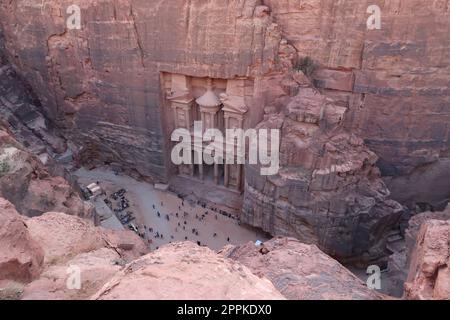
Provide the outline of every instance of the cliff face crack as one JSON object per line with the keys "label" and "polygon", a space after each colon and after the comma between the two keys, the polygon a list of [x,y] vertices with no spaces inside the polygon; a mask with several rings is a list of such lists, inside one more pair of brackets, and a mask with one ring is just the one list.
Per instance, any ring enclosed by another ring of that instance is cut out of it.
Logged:
{"label": "cliff face crack", "polygon": [[130,16],[132,20],[131,22],[132,22],[134,32],[136,39],[137,45],[140,55],[141,64],[144,69],[145,67],[145,55],[142,43],[137,26],[136,22],[136,18],[133,10],[133,6],[130,2]]}
{"label": "cliff face crack", "polygon": [[[61,86],[61,78],[59,72],[53,62],[53,58],[51,52],[52,47],[51,44],[53,39],[61,38],[66,36],[67,32],[66,28],[64,31],[58,34],[58,33],[48,36],[46,43],[47,49],[48,68],[47,74],[48,72],[49,76],[53,75],[55,79],[59,84],[60,88]],[[54,100],[56,113],[58,114],[61,108],[58,102],[58,96],[55,87],[52,87],[50,90],[52,93]]]}

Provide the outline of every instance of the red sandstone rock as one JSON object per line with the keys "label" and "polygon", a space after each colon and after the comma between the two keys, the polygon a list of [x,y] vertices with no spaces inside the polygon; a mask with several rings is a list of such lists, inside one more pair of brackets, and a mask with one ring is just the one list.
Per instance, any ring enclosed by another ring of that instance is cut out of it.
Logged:
{"label": "red sandstone rock", "polygon": [[367,148],[363,140],[345,130],[342,125],[343,112],[339,118],[341,108],[335,105],[313,88],[301,87],[297,95],[291,98],[285,110],[267,117],[257,128],[281,129],[280,164],[281,168],[278,174],[266,177],[259,174],[260,166],[245,165],[246,186],[241,220],[246,223],[263,229],[273,235],[294,237],[306,243],[316,244],[326,253],[340,259],[361,259],[370,260],[379,258],[386,254],[385,245],[389,231],[399,223],[403,210],[401,205],[389,199],[390,192],[382,181],[379,170],[376,166],[377,156]]}
{"label": "red sandstone rock", "polygon": [[[94,226],[91,222],[78,217],[60,213],[47,213],[41,216],[32,218],[27,220],[31,237],[40,243],[45,253],[45,269],[37,280],[33,281],[25,287],[21,298],[27,300],[43,299],[47,300],[63,300],[86,299],[99,290],[117,272],[122,269],[125,264],[149,252],[143,241],[134,233],[130,231],[113,231]],[[73,266],[80,271],[81,288],[79,290],[67,287],[67,282]]]}
{"label": "red sandstone rock", "polygon": [[36,240],[31,238],[27,225],[11,203],[0,197],[0,280],[6,279],[27,282],[31,281],[38,276],[42,269],[42,265],[44,257],[43,251]]}
{"label": "red sandstone rock", "polygon": [[[121,270],[123,266],[119,265],[121,258],[117,252],[108,248],[102,248],[86,253],[82,253],[78,255],[66,262],[50,266],[41,274],[40,278],[32,282],[25,287],[21,299],[24,300],[77,300],[86,299],[99,290],[106,282],[112,278],[115,273]],[[68,288],[67,283],[71,270],[70,268],[76,266],[80,272],[81,289]]]}
{"label": "red sandstone rock", "polygon": [[91,215],[93,209],[91,205],[83,200],[74,190],[64,178],[57,176],[52,176],[37,157],[26,151],[10,134],[3,130],[1,130],[3,138],[0,141],[0,161],[8,163],[8,170],[0,175],[0,195],[14,204],[20,213],[27,216],[34,216],[39,215],[45,212],[53,211],[62,212],[83,217]]}
{"label": "red sandstone rock", "polygon": [[[300,3],[296,0],[238,1],[167,1],[155,6],[146,1],[119,0],[112,3],[106,0],[79,1],[84,17],[82,30],[66,33],[64,3],[53,0],[37,5],[21,0],[0,5],[0,15],[8,49],[7,55],[33,87],[48,114],[80,148],[82,162],[115,163],[157,180],[168,180],[170,171],[164,127],[165,104],[161,100],[164,87],[163,74],[183,74],[198,78],[232,79],[236,77],[255,78],[254,87],[247,94],[252,125],[266,117],[261,126],[269,125],[271,115],[283,130],[283,172],[270,180],[259,177],[247,166],[247,180],[243,220],[276,234],[291,235],[318,245],[329,253],[339,257],[365,256],[371,258],[384,254],[385,235],[389,228],[396,225],[400,211],[398,204],[388,200],[388,192],[375,165],[379,166],[396,199],[407,203],[428,202],[436,206],[448,198],[450,168],[447,106],[449,102],[448,78],[450,62],[447,52],[448,8],[440,2],[417,0],[401,1],[399,6],[382,5],[383,29],[376,31],[365,30],[368,2],[353,0],[342,3],[312,0]],[[315,73],[323,96],[305,87],[308,81],[298,74],[289,77],[296,55],[310,57],[324,68]],[[10,194],[20,194],[21,187],[16,187]],[[365,139],[366,147],[356,134]],[[39,196],[30,203],[39,202]],[[325,97],[335,100],[331,104]]]}
{"label": "red sandstone rock", "polygon": [[428,299],[444,300],[450,300],[450,221],[429,220],[422,225],[420,232],[418,236],[416,246],[412,254],[410,269],[407,281],[405,285],[405,297],[409,299],[430,300]]}
{"label": "red sandstone rock", "polygon": [[[54,0],[37,5],[24,0],[1,4],[0,15],[8,50],[7,55],[34,88],[49,116],[63,127],[83,149],[81,157],[84,161],[107,160],[136,168],[142,175],[164,179],[164,155],[160,146],[164,141],[164,131],[161,127],[160,88],[160,74],[165,72],[200,77],[209,76],[224,79],[240,76],[272,74],[280,57],[308,56],[324,68],[316,73],[327,97],[337,98],[340,105],[347,109],[346,126],[353,132],[365,139],[371,149],[380,156],[379,164],[396,198],[409,203],[424,202],[439,204],[448,197],[449,182],[448,129],[449,113],[446,107],[450,100],[448,87],[450,62],[448,53],[449,39],[446,34],[450,27],[449,11],[444,1],[403,0],[397,5],[379,3],[382,14],[382,29],[369,31],[366,26],[370,1],[350,0],[344,3],[318,0],[219,1],[167,1],[156,6],[146,1],[129,1],[85,0],[76,2],[83,9],[82,29],[66,33],[66,3]],[[264,100],[265,91],[272,90],[261,79],[253,96],[262,109],[269,107]],[[431,191],[437,177],[444,188]],[[279,61],[281,67],[286,68],[285,61]],[[429,174],[420,169],[428,167]]]}
{"label": "red sandstone rock", "polygon": [[[78,217],[60,213],[45,213],[44,215],[27,220],[31,237],[39,242],[45,253],[45,265],[51,265],[64,263],[81,253],[86,253],[103,248],[110,248],[119,253],[123,259],[128,255],[135,258],[147,252],[145,245],[137,235],[130,231],[112,231],[97,227],[90,221],[82,219]],[[127,247],[121,245],[127,243]]]}
{"label": "red sandstone rock", "polygon": [[145,300],[164,299],[175,300],[179,299],[200,300],[212,300],[216,299],[233,300],[255,300],[268,299],[283,300],[284,298],[274,287],[270,281],[265,278],[258,278],[246,267],[237,262],[229,260],[219,256],[209,249],[200,247],[193,243],[188,242],[168,245],[131,263],[116,275],[97,293],[91,298],[100,300],[131,299]]}
{"label": "red sandstone rock", "polygon": [[[362,137],[368,145],[380,158],[379,164],[384,176],[393,177],[386,180],[395,200],[411,203],[425,202],[437,205],[449,197],[450,183],[448,129],[446,125],[449,121],[448,107],[450,100],[450,92],[448,88],[450,69],[450,56],[447,50],[450,40],[445,34],[450,28],[450,14],[445,2],[440,3],[420,0],[401,0],[396,7],[389,2],[350,0],[344,2],[313,0],[304,1],[292,0],[266,0],[265,4],[271,8],[271,14],[283,32],[283,36],[295,47],[301,56],[309,56],[322,67],[316,74],[327,73],[331,70],[348,70],[349,77],[330,74],[319,77],[319,85],[324,88],[323,93],[330,97],[338,97],[340,103],[347,108],[346,126],[354,133]],[[382,17],[382,30],[367,30],[366,23],[369,16],[366,9],[373,4],[380,6]],[[352,85],[350,80],[352,72],[356,82]]]}
{"label": "red sandstone rock", "polygon": [[409,264],[411,256],[416,246],[419,233],[422,227],[427,221],[432,220],[438,220],[445,221],[450,220],[450,204],[445,211],[439,212],[426,212],[418,214],[414,216],[410,219],[408,223],[408,227],[405,233],[406,246],[407,250],[406,255],[407,253],[407,260]]}
{"label": "red sandstone rock", "polygon": [[289,238],[275,238],[258,247],[253,243],[235,247],[229,247],[224,249],[221,254],[226,257],[237,261],[248,267],[256,276],[268,278],[285,297],[291,300],[364,300],[383,299],[382,295],[370,289],[359,279],[339,263],[319,250],[316,246],[301,243],[297,240]]}

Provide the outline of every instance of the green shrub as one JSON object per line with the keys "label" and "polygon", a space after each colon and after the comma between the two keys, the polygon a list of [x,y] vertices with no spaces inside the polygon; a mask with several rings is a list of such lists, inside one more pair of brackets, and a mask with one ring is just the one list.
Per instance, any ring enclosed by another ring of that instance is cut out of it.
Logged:
{"label": "green shrub", "polygon": [[3,161],[0,161],[0,177],[1,177],[8,173],[10,169],[9,163],[5,160],[1,160]]}
{"label": "green shrub", "polygon": [[301,71],[308,77],[311,78],[318,66],[314,61],[313,59],[308,56],[298,59],[298,60],[295,67],[296,70]]}

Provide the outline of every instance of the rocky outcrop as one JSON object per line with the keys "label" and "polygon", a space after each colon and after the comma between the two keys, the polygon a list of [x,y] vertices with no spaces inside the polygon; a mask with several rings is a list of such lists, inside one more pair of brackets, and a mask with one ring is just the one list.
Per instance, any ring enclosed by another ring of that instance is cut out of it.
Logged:
{"label": "rocky outcrop", "polygon": [[92,205],[82,200],[80,196],[69,183],[66,179],[60,176],[53,176],[43,164],[39,158],[31,153],[21,145],[18,141],[14,139],[8,131],[0,126],[0,196],[5,198],[15,205],[16,209],[22,214],[28,216],[36,216],[49,211],[56,211],[84,217],[92,215],[93,209]]}
{"label": "rocky outcrop", "polygon": [[[300,56],[310,56],[320,67],[313,76],[315,84],[328,96],[336,100],[341,106],[348,108],[345,124],[351,131],[364,139],[370,149],[380,157],[378,164],[395,200],[412,205],[423,202],[431,204],[441,211],[450,197],[450,182],[449,157],[450,143],[448,126],[450,95],[448,87],[450,71],[449,38],[444,35],[450,28],[450,10],[447,2],[412,0],[401,0],[394,3],[368,0],[350,0],[343,2],[320,0],[299,1],[295,0],[263,0],[271,9],[271,13],[286,39],[296,48]],[[381,30],[368,30],[366,23],[370,15],[367,11],[370,5],[378,5],[381,10]]]}
{"label": "rocky outcrop", "polygon": [[221,254],[226,257],[237,261],[249,268],[255,275],[270,279],[274,285],[287,299],[294,300],[371,300],[382,299],[383,295],[371,290],[359,279],[339,263],[320,251],[316,246],[304,244],[295,239],[287,238],[276,238],[267,242],[262,246],[257,246],[253,243],[235,247],[228,247],[223,249]]}
{"label": "rocky outcrop", "polygon": [[131,263],[109,281],[92,299],[109,300],[125,299],[148,300],[230,300],[283,300],[284,298],[274,287],[270,281],[264,278],[258,278],[246,267],[236,262],[221,257],[209,249],[200,247],[193,243],[187,242],[168,245]]}
{"label": "rocky outcrop", "polygon": [[44,257],[43,251],[38,242],[32,238],[27,225],[11,203],[0,197],[0,281],[4,279],[25,282],[29,282],[37,277],[41,271]]}
{"label": "rocky outcrop", "polygon": [[70,178],[65,168],[57,162],[70,162],[71,158],[67,142],[59,136],[57,131],[42,114],[38,107],[40,103],[11,66],[0,56],[0,159],[2,167],[0,174],[0,196],[5,197],[14,204],[20,213],[29,216],[34,216],[50,211],[57,211],[82,216],[87,216],[91,214],[92,208],[80,198],[69,181]]}
{"label": "rocky outcrop", "polygon": [[147,248],[141,239],[134,233],[130,231],[112,231],[101,228],[95,227],[93,223],[87,220],[61,213],[45,213],[44,215],[27,220],[28,227],[32,238],[38,241],[44,250],[45,254],[45,265],[51,265],[67,261],[80,254],[95,251],[104,248],[110,248],[118,253],[123,259],[127,258],[127,253],[132,252],[131,256],[135,258],[147,252]]}
{"label": "rocky outcrop", "polygon": [[295,237],[303,242],[316,244],[327,253],[340,259],[361,258],[368,261],[379,258],[385,254],[385,246],[388,232],[399,223],[403,209],[401,205],[389,199],[389,191],[381,179],[379,171],[375,164],[379,158],[364,145],[363,140],[348,132],[341,126],[344,115],[344,111],[311,87],[300,87],[297,95],[290,99],[285,111],[270,115],[257,127],[281,130],[280,164],[281,168],[278,174],[273,176],[260,176],[260,166],[245,165],[246,183],[242,221],[276,235]]}
{"label": "rocky outcrop", "polygon": [[[47,213],[43,215],[26,220],[30,236],[35,241],[42,247],[44,254],[44,269],[39,278],[24,287],[21,299],[49,299],[63,300],[86,299],[99,290],[117,272],[122,269],[125,264],[147,253],[148,249],[142,240],[134,233],[130,231],[113,231],[95,227],[92,222],[73,216],[61,213]],[[80,287],[68,287],[69,276],[76,273],[80,275]]]}
{"label": "rocky outcrop", "polygon": [[283,300],[284,298],[273,286],[271,282],[265,278],[261,279],[252,274],[249,269],[239,263],[222,258],[209,249],[198,246],[190,242],[184,242],[165,246],[157,251],[152,253],[133,262],[111,279],[92,299],[107,300],[135,299],[140,300],[263,300]]}
{"label": "rocky outcrop", "polygon": [[444,211],[440,212],[425,212],[418,214],[414,216],[409,220],[408,227],[405,233],[406,246],[407,250],[407,259],[409,264],[413,252],[415,249],[417,242],[418,236],[420,232],[421,228],[427,221],[432,220],[437,220],[446,221],[450,220],[450,204]]}
{"label": "rocky outcrop", "polygon": [[408,299],[413,299],[428,300],[432,299],[441,300],[450,300],[450,221],[429,220],[422,225],[417,239],[416,246],[412,254],[409,274],[405,288],[405,297]]}
{"label": "rocky outcrop", "polygon": [[0,34],[0,122],[5,122],[15,137],[27,150],[43,159],[52,157],[56,158],[66,152],[68,146],[65,140],[58,135],[58,130],[54,127],[50,121],[43,116],[40,103],[28,85],[4,58],[2,62],[1,43],[3,42]]}
{"label": "rocky outcrop", "polygon": [[[20,215],[11,203],[0,197],[0,298],[11,299],[86,299],[96,292],[117,272],[127,263],[147,253],[148,249],[142,240],[134,233],[130,231],[113,231],[95,227],[92,222],[78,217],[60,213],[47,213],[39,217],[29,218]],[[68,286],[70,276],[74,271],[80,274],[80,288],[73,288]]]}
{"label": "rocky outcrop", "polygon": [[[87,299],[96,292],[119,271],[123,268],[124,263],[117,252],[108,248],[102,248],[85,253],[82,253],[65,262],[50,266],[41,274],[39,278],[26,286],[23,290],[21,297],[22,300],[76,300]],[[68,287],[69,279],[70,274],[80,273],[80,288],[72,287]]]}
{"label": "rocky outcrop", "polygon": [[408,226],[404,233],[406,238],[398,243],[398,245],[392,248],[393,253],[389,258],[388,265],[389,263],[389,274],[391,281],[401,285],[394,286],[395,290],[394,295],[400,297],[404,294],[403,284],[406,282],[411,264],[411,260],[415,252],[418,239],[421,229],[428,221],[432,220],[449,221],[450,219],[450,205],[445,211],[439,212],[425,212],[417,214],[411,217],[408,222]]}

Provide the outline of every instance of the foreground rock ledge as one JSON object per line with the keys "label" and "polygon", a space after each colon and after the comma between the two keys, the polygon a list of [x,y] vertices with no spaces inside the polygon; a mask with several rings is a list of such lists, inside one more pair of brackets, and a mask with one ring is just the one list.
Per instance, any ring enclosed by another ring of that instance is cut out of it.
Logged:
{"label": "foreground rock ledge", "polygon": [[29,282],[38,276],[42,268],[44,257],[44,252],[37,242],[31,238],[28,227],[17,212],[12,204],[6,200],[0,197],[0,280],[7,279],[25,282]]}
{"label": "foreground rock ledge", "polygon": [[405,298],[416,300],[450,300],[450,221],[429,220],[424,223],[421,228],[418,236],[416,246],[412,254],[409,274],[407,282],[405,285]]}
{"label": "foreground rock ledge", "polygon": [[189,242],[184,242],[166,246],[131,263],[126,268],[115,275],[92,299],[97,300],[162,300],[166,299],[173,300],[213,300],[217,299],[234,300],[285,300],[283,296],[268,279],[255,276],[248,268],[237,262],[221,257],[211,250]]}
{"label": "foreground rock ledge", "polygon": [[263,247],[258,247],[251,243],[236,247],[229,246],[220,253],[225,257],[236,260],[246,266],[255,274],[261,277],[267,277],[284,296],[291,300],[374,300],[383,299],[384,296],[370,289],[359,279],[338,262],[321,251],[314,245],[304,244],[293,238],[277,238],[265,243]]}

